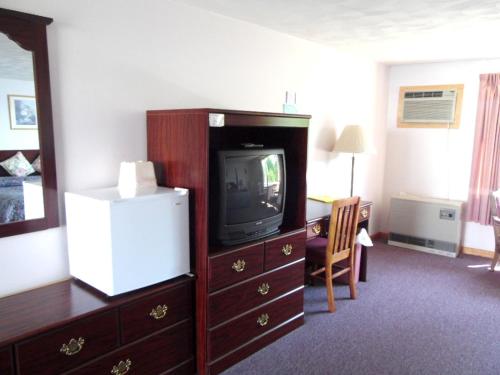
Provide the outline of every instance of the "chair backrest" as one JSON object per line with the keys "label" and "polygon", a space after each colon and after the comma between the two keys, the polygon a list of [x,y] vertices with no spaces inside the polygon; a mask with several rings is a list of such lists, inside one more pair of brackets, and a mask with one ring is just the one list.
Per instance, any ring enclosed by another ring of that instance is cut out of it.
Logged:
{"label": "chair backrest", "polygon": [[347,256],[350,250],[352,253],[355,245],[355,240],[360,207],[360,197],[356,196],[356,197],[347,198],[333,201],[329,229],[327,249],[327,261],[338,254],[340,257],[343,252]]}

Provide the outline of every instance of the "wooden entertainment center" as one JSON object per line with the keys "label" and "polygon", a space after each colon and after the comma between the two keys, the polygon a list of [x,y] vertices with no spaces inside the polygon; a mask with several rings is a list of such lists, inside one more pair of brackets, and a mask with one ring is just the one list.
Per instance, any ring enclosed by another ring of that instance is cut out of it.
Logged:
{"label": "wooden entertainment center", "polygon": [[[160,185],[181,187],[190,189],[190,205],[191,257],[196,278],[195,299],[196,344],[197,370],[199,374],[216,374],[303,324],[304,255],[305,251],[307,138],[310,115],[253,112],[213,109],[147,111],[148,159],[154,162]],[[211,245],[209,236],[210,228],[210,179],[216,175],[210,162],[210,155],[213,151],[226,148],[239,148],[241,143],[263,144],[267,148],[284,148],[286,157],[286,201],[280,233],[264,239],[229,247]]]}

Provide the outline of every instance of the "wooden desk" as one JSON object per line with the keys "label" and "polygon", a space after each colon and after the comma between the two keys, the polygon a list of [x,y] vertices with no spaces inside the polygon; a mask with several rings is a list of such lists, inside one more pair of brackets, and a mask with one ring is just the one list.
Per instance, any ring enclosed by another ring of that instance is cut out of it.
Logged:
{"label": "wooden desk", "polygon": [[[306,208],[307,239],[309,240],[319,236],[326,236],[327,234],[331,210],[331,203],[326,203],[310,199],[307,199]],[[358,229],[364,228],[368,230],[369,220],[371,213],[372,202],[368,201],[362,201],[361,204],[359,219],[358,224]],[[367,250],[365,246],[362,246],[360,264],[360,268],[359,281],[367,281]]]}

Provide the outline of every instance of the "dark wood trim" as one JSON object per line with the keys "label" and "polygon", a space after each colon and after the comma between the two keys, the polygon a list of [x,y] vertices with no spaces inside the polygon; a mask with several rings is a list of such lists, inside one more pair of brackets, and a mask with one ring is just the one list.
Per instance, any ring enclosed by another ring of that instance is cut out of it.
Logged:
{"label": "dark wood trim", "polygon": [[276,116],[270,116],[266,114],[250,113],[240,114],[242,113],[231,113],[225,112],[225,126],[232,127],[239,127],[258,126],[263,127],[267,126],[280,127],[307,127],[310,119],[306,117]]}
{"label": "dark wood trim", "polygon": [[174,369],[193,360],[192,355],[194,347],[194,343],[191,338],[193,329],[193,323],[191,319],[183,319],[165,328],[157,331],[131,343],[122,346],[104,355],[87,362],[83,365],[64,374],[71,375],[88,375],[110,373],[109,370],[121,360],[128,358],[132,359],[132,369],[136,369],[137,373],[146,374],[158,374],[167,368],[167,373],[175,373]]}
{"label": "dark wood trim", "polygon": [[242,111],[222,109],[205,108],[203,109],[169,110],[153,110],[147,111],[148,116],[176,115],[195,114],[203,114],[207,116],[211,113],[224,114],[225,116],[224,127],[296,127],[307,128],[311,117],[311,115],[261,112],[249,111]]}
{"label": "dark wood trim", "polygon": [[162,375],[188,375],[195,374],[196,372],[195,362],[195,358],[193,357],[188,360],[183,362],[176,366],[170,369],[166,372],[159,374]]}
{"label": "dark wood trim", "polygon": [[[186,109],[179,109],[157,110],[148,110],[147,112],[148,116],[171,114],[179,114],[183,115],[188,113],[193,114],[221,113],[234,115],[257,116],[275,117],[282,118],[295,118],[310,119],[312,115],[302,114],[294,114],[274,112],[247,111],[237,110],[219,109],[213,108],[190,108]],[[271,124],[270,126],[276,126]]]}
{"label": "dark wood trim", "polygon": [[4,16],[13,17],[31,22],[35,22],[47,25],[51,24],[54,20],[51,18],[35,15],[18,11],[10,10],[11,9],[0,8],[0,16]]}
{"label": "dark wood trim", "polygon": [[217,374],[221,372],[257,351],[263,347],[275,341],[279,338],[294,330],[304,324],[304,316],[303,314],[298,317],[294,318],[289,321],[283,323],[272,330],[256,338],[252,341],[243,346],[238,348],[234,351],[225,356],[218,359],[210,364],[210,374],[213,375]]}
{"label": "dark wood trim", "polygon": [[40,24],[38,26],[38,35],[40,35],[37,41],[37,50],[34,54],[34,58],[36,79],[36,93],[39,116],[39,125],[40,149],[42,172],[44,195],[45,219],[47,228],[55,227],[59,225],[59,220],[56,169],[52,110],[48,55],[46,32],[46,27]]}
{"label": "dark wood trim", "polygon": [[[210,108],[205,109],[210,113],[222,113],[234,115],[249,116],[262,116],[266,117],[289,118],[295,118],[310,119],[312,115],[304,114],[295,114],[275,112],[248,111],[238,110],[218,109]],[[270,126],[277,126],[273,124],[275,123],[270,123]]]}
{"label": "dark wood trim", "polygon": [[76,280],[69,280],[6,297],[0,299],[0,310],[2,314],[0,321],[0,347],[23,340],[29,337],[43,333],[55,328],[72,323],[88,316],[114,308],[119,305],[124,305],[161,292],[168,286],[169,289],[182,285],[192,278],[185,276],[181,276],[170,281],[161,283],[136,291],[110,298],[90,287]]}
{"label": "dark wood trim", "polygon": [[[196,317],[197,364],[200,374],[204,373],[201,369],[205,368],[207,348],[207,311],[208,289],[208,191],[209,129],[206,111],[197,110],[184,112],[174,112],[175,116],[158,116],[158,112],[148,110],[147,133],[148,159],[155,164],[159,185],[166,186],[177,186],[189,189],[190,199],[190,233],[191,261],[195,263],[194,267],[196,274],[196,291],[195,295]],[[196,153],[188,152],[195,149]]]}
{"label": "dark wood trim", "polygon": [[14,364],[12,347],[2,347],[4,348],[0,348],[0,374],[4,375],[13,375],[14,373],[14,368],[13,364]]}
{"label": "dark wood trim", "polygon": [[[209,245],[209,204],[210,176],[215,173],[209,159],[217,150],[236,147],[245,142],[263,143],[267,148],[284,148],[286,156],[287,174],[286,205],[281,234],[289,233],[296,230],[304,231],[306,202],[307,135],[310,116],[306,115],[226,110],[222,109],[201,108],[197,109],[155,110],[147,111],[147,133],[148,159],[154,162],[159,185],[172,187],[177,186],[190,189],[190,206],[191,258],[196,275],[196,312],[197,370],[200,375],[209,373],[208,360],[208,327],[207,323],[209,296],[209,271],[208,267],[209,255],[211,260],[218,260],[218,252],[225,253],[232,248]],[[210,113],[224,114],[224,126],[220,127],[210,126]],[[239,246],[240,251],[246,245]]]}
{"label": "dark wood trim", "polygon": [[[209,359],[212,361],[222,357],[253,340],[257,337],[269,331],[287,321],[303,313],[303,307],[304,295],[303,286],[283,295],[276,299],[257,307],[218,325],[210,329],[209,338],[210,343],[209,348]],[[268,314],[269,319],[266,325],[262,326],[256,323],[258,317],[264,314]]]}
{"label": "dark wood trim", "polygon": [[[242,314],[258,306],[269,302],[279,297],[292,290],[303,287],[304,283],[304,274],[305,264],[304,259],[302,259],[250,278],[210,294],[209,315],[209,327],[212,328],[223,322]],[[263,295],[255,293],[264,282],[271,286],[270,290],[267,294]],[[239,300],[238,304],[233,302]]]}
{"label": "dark wood trim", "polygon": [[33,52],[35,83],[35,90],[37,101],[39,138],[42,172],[42,178],[45,214],[44,218],[0,225],[0,237],[15,235],[59,226],[56,168],[54,145],[50,82],[47,43],[46,26],[51,23],[52,19],[0,8],[0,32],[7,34],[9,38],[17,43],[23,48]]}

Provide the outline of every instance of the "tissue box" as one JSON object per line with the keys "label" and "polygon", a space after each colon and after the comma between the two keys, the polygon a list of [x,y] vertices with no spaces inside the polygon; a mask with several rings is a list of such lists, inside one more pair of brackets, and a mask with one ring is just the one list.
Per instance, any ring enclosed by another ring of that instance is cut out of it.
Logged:
{"label": "tissue box", "polygon": [[137,161],[133,162],[121,162],[120,166],[119,181],[118,185],[120,189],[130,190],[142,187],[150,187],[157,186],[157,183],[154,171],[153,163],[149,161]]}

